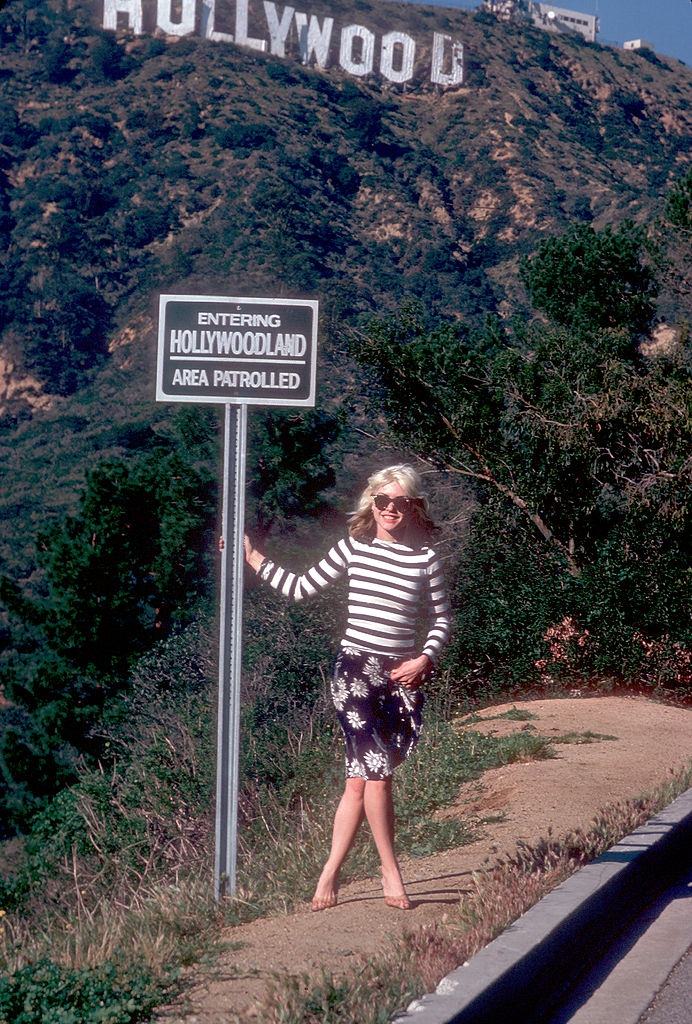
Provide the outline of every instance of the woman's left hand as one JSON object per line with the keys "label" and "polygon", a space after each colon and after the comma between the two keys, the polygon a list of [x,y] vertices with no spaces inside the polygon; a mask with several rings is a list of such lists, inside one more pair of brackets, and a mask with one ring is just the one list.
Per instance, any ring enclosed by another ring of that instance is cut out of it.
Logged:
{"label": "woman's left hand", "polygon": [[416,658],[404,661],[395,666],[390,673],[391,680],[398,685],[402,685],[410,689],[415,690],[421,685],[424,676],[430,668],[432,664],[431,659],[424,654]]}

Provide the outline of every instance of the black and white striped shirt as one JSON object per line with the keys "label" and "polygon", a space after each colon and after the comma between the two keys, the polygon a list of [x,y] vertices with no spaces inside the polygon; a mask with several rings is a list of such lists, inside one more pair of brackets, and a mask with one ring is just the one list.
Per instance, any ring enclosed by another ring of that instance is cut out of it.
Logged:
{"label": "black and white striped shirt", "polygon": [[260,566],[259,575],[287,598],[298,601],[315,594],[348,573],[349,586],[347,627],[341,645],[379,654],[401,656],[414,653],[416,627],[421,611],[429,607],[433,620],[422,650],[434,662],[449,635],[450,615],[440,562],[431,548],[414,549],[400,543],[375,539],[367,544],[347,536],[333,546],[319,563],[299,576],[267,560]]}

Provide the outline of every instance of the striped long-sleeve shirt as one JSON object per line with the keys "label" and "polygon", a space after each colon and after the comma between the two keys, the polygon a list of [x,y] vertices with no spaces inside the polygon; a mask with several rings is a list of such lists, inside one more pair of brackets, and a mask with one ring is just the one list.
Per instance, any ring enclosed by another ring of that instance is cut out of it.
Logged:
{"label": "striped long-sleeve shirt", "polygon": [[314,595],[347,574],[349,585],[347,626],[341,645],[379,654],[399,656],[413,654],[415,647],[416,626],[422,613],[428,610],[433,618],[422,651],[435,661],[449,634],[450,612],[441,567],[435,552],[429,548],[414,549],[400,543],[375,539],[368,544],[347,536],[333,546],[319,563],[299,576],[267,560],[260,568],[259,575],[287,598],[297,601]]}

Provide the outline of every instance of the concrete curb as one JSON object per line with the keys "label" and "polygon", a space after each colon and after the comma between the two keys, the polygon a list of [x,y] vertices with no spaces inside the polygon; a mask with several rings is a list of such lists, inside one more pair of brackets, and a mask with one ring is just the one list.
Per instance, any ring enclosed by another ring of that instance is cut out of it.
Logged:
{"label": "concrete curb", "polygon": [[434,992],[413,1002],[406,1012],[394,1018],[398,1024],[504,1024],[511,1020],[537,1024],[553,1012],[578,975],[601,956],[618,935],[655,898],[687,868],[692,842],[692,788],[661,812],[552,891],[466,964],[445,977]]}

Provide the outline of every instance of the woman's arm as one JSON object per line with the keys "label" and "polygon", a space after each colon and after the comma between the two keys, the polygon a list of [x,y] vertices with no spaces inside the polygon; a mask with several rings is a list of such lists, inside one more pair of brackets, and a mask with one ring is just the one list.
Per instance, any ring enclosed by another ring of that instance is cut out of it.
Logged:
{"label": "woman's arm", "polygon": [[248,563],[260,577],[287,598],[297,601],[315,594],[337,580],[347,570],[350,550],[346,540],[341,540],[331,548],[320,562],[301,575],[294,574],[264,557],[252,544],[249,538],[245,537],[245,556]]}
{"label": "woman's arm", "polygon": [[265,556],[255,548],[247,535],[245,535],[244,540],[245,558],[248,564],[258,573]]}
{"label": "woman's arm", "polygon": [[432,663],[436,661],[449,636],[451,624],[451,613],[443,573],[439,560],[435,554],[431,551],[431,560],[427,570],[428,597],[433,619],[423,647],[423,653],[429,656]]}
{"label": "woman's arm", "polygon": [[426,575],[428,593],[427,597],[432,610],[433,620],[425,641],[422,654],[416,658],[403,661],[392,670],[390,674],[392,680],[411,689],[418,689],[424,677],[434,665],[441,650],[449,637],[450,625],[450,609],[440,563],[436,556],[431,551],[431,559]]}

